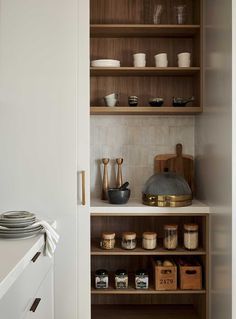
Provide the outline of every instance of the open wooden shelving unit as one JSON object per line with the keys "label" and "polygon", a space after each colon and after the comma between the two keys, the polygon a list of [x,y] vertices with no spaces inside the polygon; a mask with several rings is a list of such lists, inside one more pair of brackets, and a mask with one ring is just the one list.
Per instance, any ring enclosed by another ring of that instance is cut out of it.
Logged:
{"label": "open wooden shelving unit", "polygon": [[[186,24],[182,25],[175,24],[173,17],[173,4],[170,0],[161,2],[165,8],[162,24],[157,25],[153,24],[152,15],[157,0],[140,1],[142,0],[132,1],[122,0],[117,3],[106,0],[91,0],[91,13],[90,36],[91,60],[103,58],[116,59],[121,61],[121,68],[99,68],[91,67],[91,98],[90,111],[91,115],[179,115],[198,114],[202,112],[202,73],[201,40],[202,29],[200,16],[201,8],[201,0],[183,0],[181,4],[186,4],[187,12],[187,19]],[[192,58],[192,68],[177,68],[177,54],[181,52],[191,52]],[[154,55],[161,52],[168,52],[169,68],[155,68],[154,63]],[[147,66],[143,68],[133,68],[132,54],[143,51],[147,56]],[[177,108],[171,106],[171,100],[173,96],[178,97],[195,97],[195,102],[189,104],[185,107]],[[103,97],[112,92],[120,92],[119,106],[112,108],[105,106]],[[156,97],[164,97],[164,103],[162,107],[149,108],[148,99]],[[128,98],[131,94],[139,97],[139,107],[128,107]]]}
{"label": "open wooden shelving unit", "polygon": [[[120,319],[208,319],[208,297],[209,293],[208,276],[209,243],[208,234],[208,208],[195,201],[192,206],[172,209],[164,208],[148,207],[130,200],[126,205],[110,205],[101,201],[91,202],[91,274],[92,278],[91,299],[91,309],[92,319],[101,319],[105,318]],[[90,0],[90,60],[115,59],[121,61],[121,68],[90,68],[90,115],[187,115],[198,114],[202,112],[202,70],[201,41],[202,29],[201,12],[202,0],[182,0],[180,4],[186,4],[187,12],[187,20],[185,25],[176,25],[173,16],[173,7],[179,0],[121,0],[117,1],[103,0]],[[151,263],[152,258],[157,256],[168,258],[173,258],[191,256],[198,259],[203,268],[203,288],[199,290],[158,291],[154,289]],[[190,252],[182,248],[183,224],[189,222],[198,223],[200,228],[200,245],[198,250]],[[162,248],[163,227],[165,223],[176,223],[180,225],[179,236],[180,240],[178,249],[174,251],[168,251]],[[133,285],[133,274],[139,268],[146,268],[150,275],[150,287],[146,290],[136,290]],[[131,251],[123,250],[120,246],[119,239],[122,231],[135,231],[139,240],[137,248]],[[158,235],[158,248],[152,251],[141,249],[140,239],[143,231],[155,231]],[[126,269],[130,275],[129,280],[130,287],[125,290],[115,290],[113,283],[114,272],[121,268]],[[110,275],[109,280],[110,288],[103,290],[94,288],[94,274],[96,270],[102,268],[107,270]],[[99,246],[99,239],[103,231],[111,231],[116,233],[117,243],[113,250],[102,250]],[[192,63],[190,68],[177,68],[177,54],[181,52],[191,52]],[[161,3],[165,7],[162,24],[153,25],[153,16],[154,5]],[[133,53],[146,52],[147,64],[145,68],[133,68]],[[155,68],[154,55],[165,51],[168,55],[168,68]],[[119,106],[113,107],[105,107],[103,97],[113,92],[119,92]],[[172,107],[172,97],[190,97],[195,96],[195,101],[184,107]],[[150,107],[148,103],[149,98],[162,97],[164,101],[163,107]],[[139,105],[135,107],[128,107],[128,98],[131,94],[139,97]]]}
{"label": "open wooden shelving unit", "polygon": [[[209,220],[209,208],[198,202],[194,202],[193,207],[168,208],[163,208],[143,206],[137,202],[133,207],[130,205],[122,205],[119,211],[118,205],[110,205],[101,201],[92,201],[91,214],[91,267],[92,275],[98,269],[103,268],[107,269],[109,276],[109,289],[95,289],[92,278],[91,298],[92,296],[92,319],[100,319],[101,314],[113,316],[112,318],[169,319],[185,318],[184,312],[186,312],[186,319],[206,319],[208,311],[208,304],[207,304],[209,292],[208,276],[209,242],[208,234]],[[153,288],[153,275],[151,265],[152,258],[157,256],[169,258],[192,256],[198,259],[202,265],[203,269],[203,288],[200,290],[184,290],[158,291]],[[199,249],[193,251],[189,251],[183,248],[182,242],[183,234],[183,223],[197,223],[199,226]],[[166,223],[175,223],[179,225],[179,246],[176,250],[170,251],[164,249],[162,245],[163,228]],[[147,268],[150,276],[150,285],[148,290],[136,290],[133,285],[134,280],[133,274],[137,268]],[[120,247],[120,236],[123,231],[136,231],[138,239],[137,249],[132,250],[125,250]],[[154,250],[146,250],[141,247],[141,234],[145,231],[156,231],[158,235],[158,247]],[[129,289],[114,289],[114,273],[119,268],[126,269],[129,274]],[[100,236],[103,231],[110,231],[116,233],[116,245],[114,249],[110,250],[104,250],[100,248],[99,241]],[[116,306],[119,315],[114,312]],[[167,313],[171,308],[174,312]],[[135,206],[137,211],[135,214]]]}

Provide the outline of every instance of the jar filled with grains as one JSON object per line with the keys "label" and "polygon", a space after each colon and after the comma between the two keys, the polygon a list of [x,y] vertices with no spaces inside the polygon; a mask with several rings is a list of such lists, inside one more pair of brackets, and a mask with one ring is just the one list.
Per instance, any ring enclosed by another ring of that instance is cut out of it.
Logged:
{"label": "jar filled with grains", "polygon": [[174,250],[177,248],[178,244],[178,225],[174,224],[169,224],[164,226],[164,240],[163,245],[164,243],[164,248],[170,250]]}
{"label": "jar filled with grains", "polygon": [[95,288],[98,289],[107,289],[108,287],[108,272],[104,269],[100,269],[96,271],[95,276]]}
{"label": "jar filled with grains", "polygon": [[157,234],[154,232],[144,232],[142,236],[142,246],[144,249],[151,250],[156,248],[157,242]]}
{"label": "jar filled with grains", "polygon": [[128,288],[128,275],[126,271],[127,270],[120,269],[116,271],[115,276],[115,288],[118,289],[124,289]]}
{"label": "jar filled with grains", "polygon": [[148,289],[149,285],[149,278],[148,273],[143,269],[139,269],[141,270],[137,270],[135,274],[135,288],[138,289]]}
{"label": "jar filled with grains", "polygon": [[109,250],[114,248],[115,246],[115,233],[104,232],[103,234],[102,232],[102,238],[100,244],[101,248],[106,249],[104,250]]}
{"label": "jar filled with grains", "polygon": [[197,224],[184,224],[184,245],[186,249],[190,250],[194,250],[198,248],[198,228],[199,228]]}
{"label": "jar filled with grains", "polygon": [[129,250],[135,249],[136,247],[137,242],[136,239],[136,233],[134,232],[124,232],[122,235],[122,239],[121,244],[122,248]]}

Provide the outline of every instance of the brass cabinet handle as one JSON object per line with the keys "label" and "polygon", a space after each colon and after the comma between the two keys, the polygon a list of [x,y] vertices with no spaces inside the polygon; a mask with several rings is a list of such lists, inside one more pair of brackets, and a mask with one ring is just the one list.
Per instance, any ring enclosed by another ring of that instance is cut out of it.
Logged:
{"label": "brass cabinet handle", "polygon": [[41,300],[41,298],[36,298],[33,303],[30,309],[30,311],[35,312]]}
{"label": "brass cabinet handle", "polygon": [[86,204],[86,193],[85,178],[86,180],[85,176],[85,172],[84,169],[81,173],[82,175],[82,205],[85,206]]}
{"label": "brass cabinet handle", "polygon": [[41,254],[41,252],[37,252],[33,257],[31,260],[34,264],[38,258]]}

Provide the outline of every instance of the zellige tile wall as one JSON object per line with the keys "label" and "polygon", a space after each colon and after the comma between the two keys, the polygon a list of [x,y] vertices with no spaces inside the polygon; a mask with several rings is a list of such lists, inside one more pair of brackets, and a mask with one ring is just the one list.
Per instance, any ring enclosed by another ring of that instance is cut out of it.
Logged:
{"label": "zellige tile wall", "polygon": [[184,149],[184,153],[194,155],[194,116],[98,116],[91,116],[91,194],[92,198],[99,198],[101,193],[103,165],[101,160],[104,156],[110,158],[109,171],[110,186],[114,188],[117,166],[114,160],[119,157],[124,158],[123,169],[123,181],[129,181],[131,190],[131,196],[134,198],[141,198],[142,188],[145,182],[153,173],[153,165],[155,155],[175,152],[175,145],[182,142]]}

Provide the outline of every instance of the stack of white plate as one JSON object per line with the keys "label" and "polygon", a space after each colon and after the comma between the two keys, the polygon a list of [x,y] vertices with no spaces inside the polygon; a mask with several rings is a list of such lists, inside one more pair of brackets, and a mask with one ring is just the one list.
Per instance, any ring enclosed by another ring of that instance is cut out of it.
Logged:
{"label": "stack of white plate", "polygon": [[91,62],[91,66],[94,67],[120,67],[120,62],[119,60],[107,59],[100,59],[98,60],[94,60]]}
{"label": "stack of white plate", "polygon": [[12,238],[16,239],[21,238],[25,238],[32,237],[39,233],[42,229],[42,226],[36,226],[32,225],[38,220],[36,220],[36,216],[32,213],[24,211],[9,211],[11,212],[7,212],[0,215],[0,237],[3,238]]}

